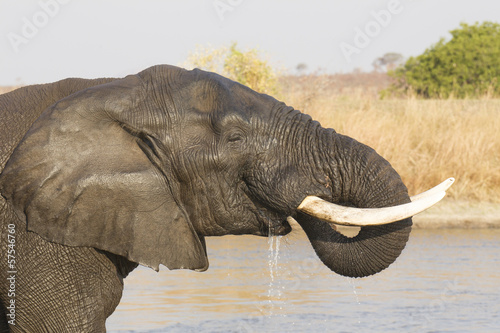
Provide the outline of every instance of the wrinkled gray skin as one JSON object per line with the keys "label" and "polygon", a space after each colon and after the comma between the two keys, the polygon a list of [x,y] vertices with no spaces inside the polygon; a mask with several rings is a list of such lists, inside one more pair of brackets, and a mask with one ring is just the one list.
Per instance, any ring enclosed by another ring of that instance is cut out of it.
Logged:
{"label": "wrinkled gray skin", "polygon": [[[162,64],[122,79],[81,80],[69,79],[51,84],[26,87],[0,96],[1,125],[0,224],[1,231],[0,294],[4,313],[10,302],[6,259],[9,225],[15,225],[15,253],[16,283],[15,287],[16,325],[10,327],[13,332],[105,332],[105,321],[119,303],[125,278],[139,263],[157,270],[160,263],[171,269],[185,268],[202,271],[208,268],[204,237],[231,234],[284,235],[291,231],[286,216],[294,216],[307,234],[320,259],[332,270],[346,276],[359,277],[377,273],[390,265],[404,248],[411,228],[411,219],[376,227],[364,227],[356,238],[348,238],[336,232],[326,223],[298,212],[296,208],[307,195],[315,195],[331,202],[358,207],[384,207],[410,202],[406,188],[393,168],[372,149],[332,130],[323,128],[309,117],[266,95],[259,94],[246,87],[215,74],[197,70],[189,71]],[[0,310],[0,326],[6,331],[6,315]]]}

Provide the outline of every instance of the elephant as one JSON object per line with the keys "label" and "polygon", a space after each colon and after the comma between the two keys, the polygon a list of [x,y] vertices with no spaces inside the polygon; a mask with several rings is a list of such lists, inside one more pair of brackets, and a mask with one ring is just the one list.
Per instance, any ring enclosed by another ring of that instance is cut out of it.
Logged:
{"label": "elephant", "polygon": [[[408,208],[445,194],[443,187],[421,194],[413,203],[401,178],[391,165],[371,148],[320,124],[309,116],[273,98],[217,74],[197,69],[188,70],[168,65],[156,65],[138,73],[121,78],[85,79],[67,79],[53,83],[24,87],[0,96],[0,173],[0,247],[3,254],[0,273],[0,332],[104,332],[106,318],[113,313],[121,298],[124,278],[140,264],[159,271],[160,264],[171,270],[188,269],[203,272],[209,267],[204,237],[247,234],[261,236],[287,235],[291,230],[290,219],[295,219],[307,235],[320,260],[335,273],[351,277],[369,276],[387,268],[400,255],[409,237],[413,215],[419,212]],[[345,236],[337,225],[358,226],[357,236]],[[359,213],[361,221],[351,219]]]}

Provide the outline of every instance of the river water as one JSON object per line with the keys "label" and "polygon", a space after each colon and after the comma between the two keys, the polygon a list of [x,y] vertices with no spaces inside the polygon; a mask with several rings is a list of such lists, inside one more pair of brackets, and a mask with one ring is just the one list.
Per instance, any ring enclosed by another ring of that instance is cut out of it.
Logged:
{"label": "river water", "polygon": [[158,273],[140,266],[126,279],[123,299],[115,312],[107,321],[108,332],[455,332],[500,332],[500,229],[480,230],[413,230],[406,248],[396,262],[383,272],[367,278],[353,279],[342,277],[328,270],[317,258],[304,233],[296,230],[286,237],[263,238],[250,236],[228,236],[217,238],[207,238],[207,247],[210,264],[208,271],[202,273],[180,270],[174,272],[164,268]]}

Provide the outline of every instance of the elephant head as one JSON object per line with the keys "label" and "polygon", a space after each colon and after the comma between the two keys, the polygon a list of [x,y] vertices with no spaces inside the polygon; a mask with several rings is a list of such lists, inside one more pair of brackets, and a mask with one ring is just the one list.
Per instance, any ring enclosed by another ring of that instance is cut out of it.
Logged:
{"label": "elephant head", "polygon": [[204,237],[230,234],[283,235],[291,231],[287,218],[294,217],[305,231],[321,260],[332,270],[346,276],[364,276],[376,273],[390,265],[405,247],[412,224],[410,214],[399,215],[388,225],[362,225],[359,235],[349,238],[334,230],[327,217],[316,214],[304,200],[313,196],[342,207],[375,208],[395,206],[411,202],[406,187],[394,169],[372,149],[331,129],[326,129],[306,115],[274,99],[213,73],[197,70],[189,71],[161,64],[131,76],[77,92],[51,106],[38,118],[11,157],[0,177],[0,189],[27,224],[27,228],[49,241],[71,246],[93,247],[126,257],[130,260],[157,269],[161,263],[171,269],[186,268],[202,271],[208,268]]}

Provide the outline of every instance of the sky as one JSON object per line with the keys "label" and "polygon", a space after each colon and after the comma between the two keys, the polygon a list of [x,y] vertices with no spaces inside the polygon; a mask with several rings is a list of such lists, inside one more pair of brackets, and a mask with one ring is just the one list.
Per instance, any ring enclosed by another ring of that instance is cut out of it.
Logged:
{"label": "sky", "polygon": [[470,23],[489,21],[500,22],[500,1],[492,0],[229,0],[0,0],[0,85],[47,83],[70,77],[123,77],[157,64],[183,65],[190,52],[194,52],[197,46],[219,48],[235,42],[241,50],[258,49],[262,57],[279,69],[295,73],[298,64],[306,64],[308,72],[344,73],[359,69],[371,72],[373,61],[386,53],[395,52],[407,57],[419,55],[442,37],[449,38],[449,31],[458,28],[461,22]]}

